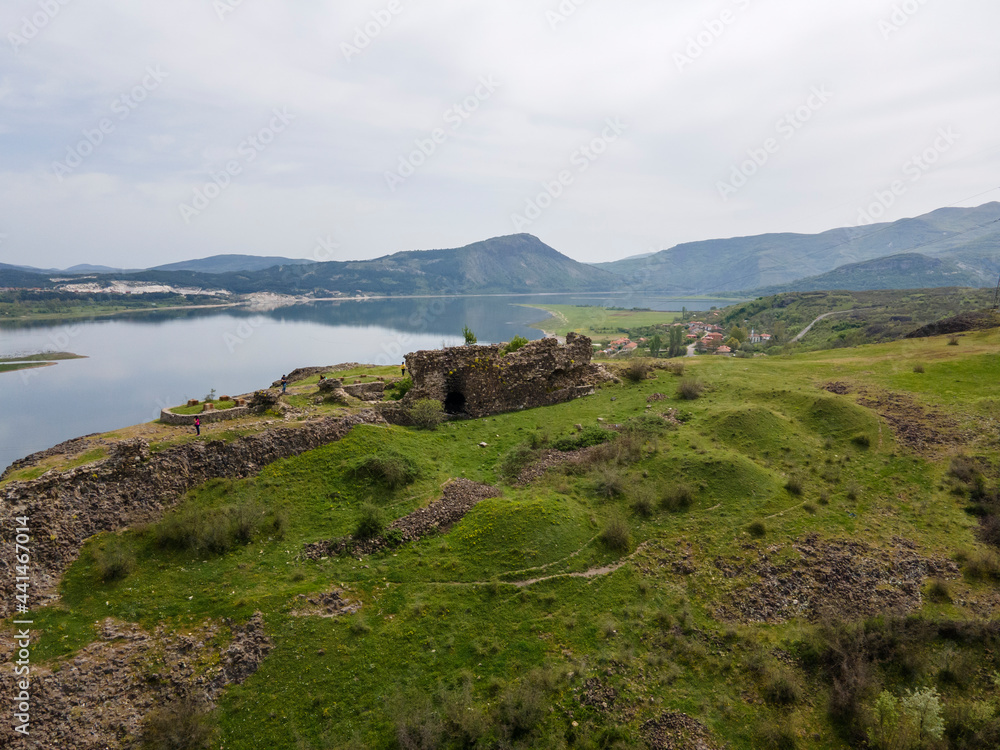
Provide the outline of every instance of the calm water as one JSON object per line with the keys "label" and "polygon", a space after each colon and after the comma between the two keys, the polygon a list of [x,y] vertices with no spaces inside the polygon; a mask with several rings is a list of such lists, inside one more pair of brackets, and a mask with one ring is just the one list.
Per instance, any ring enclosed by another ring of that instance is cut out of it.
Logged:
{"label": "calm water", "polygon": [[161,408],[206,396],[213,387],[218,395],[244,393],[266,386],[296,367],[354,362],[398,365],[406,352],[462,343],[461,328],[467,324],[483,343],[506,341],[518,334],[534,340],[543,334],[528,325],[546,318],[546,312],[521,306],[528,304],[573,304],[677,310],[683,305],[698,310],[721,304],[718,300],[686,300],[628,295],[543,295],[537,296],[357,301],[304,305],[260,313],[237,309],[221,311],[196,310],[143,313],[62,324],[43,323],[0,327],[0,357],[44,351],[70,351],[89,358],[62,362],[55,366],[0,374],[0,469],[21,457],[74,437],[157,419]]}

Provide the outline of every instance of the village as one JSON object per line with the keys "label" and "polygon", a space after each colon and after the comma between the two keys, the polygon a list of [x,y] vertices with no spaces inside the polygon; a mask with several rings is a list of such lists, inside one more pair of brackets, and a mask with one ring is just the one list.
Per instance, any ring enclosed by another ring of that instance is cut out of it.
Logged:
{"label": "village", "polygon": [[[757,331],[754,327],[747,331],[737,326],[728,330],[717,324],[700,321],[659,325],[669,342],[672,329],[681,328],[684,332],[682,336],[684,352],[675,356],[694,356],[700,354],[730,356],[759,354],[758,348],[774,343],[774,334]],[[604,348],[597,351],[597,355],[613,358],[626,357],[638,354],[644,349],[651,356],[665,356],[668,349],[663,337],[655,334],[651,336],[637,336],[634,341],[627,335],[621,336],[609,342]]]}

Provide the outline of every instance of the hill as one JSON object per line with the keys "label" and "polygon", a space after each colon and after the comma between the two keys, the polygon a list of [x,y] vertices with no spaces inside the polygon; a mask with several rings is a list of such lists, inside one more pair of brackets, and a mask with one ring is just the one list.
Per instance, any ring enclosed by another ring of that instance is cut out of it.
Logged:
{"label": "hill", "polygon": [[620,286],[620,280],[612,274],[572,260],[530,235],[522,234],[481,241],[458,249],[406,251],[371,260],[279,266],[265,271],[209,274],[186,271],[151,271],[134,275],[129,279],[226,289],[237,294],[268,291],[285,294],[346,295],[364,294],[375,295],[528,293],[541,292],[604,291]]}
{"label": "hill", "polygon": [[314,261],[299,259],[292,259],[275,256],[258,256],[234,254],[223,254],[200,259],[196,259],[157,266],[146,270],[159,271],[186,271],[215,274],[248,271],[259,271],[279,266],[292,265],[308,265]]}
{"label": "hill", "polygon": [[[774,234],[686,243],[645,258],[597,264],[601,268],[622,276],[632,288],[687,294],[696,294],[769,288],[785,285],[798,289],[797,282],[826,273],[842,266],[918,250],[942,261],[953,261],[971,278],[995,278],[1000,269],[1000,235],[996,225],[1000,220],[1000,203],[995,202],[974,208],[943,208],[919,217],[861,227],[838,228],[814,235]],[[934,277],[933,286],[950,286],[956,283],[954,266],[945,264],[940,267],[944,272]],[[905,282],[886,275],[883,280],[892,288],[902,288]]]}
{"label": "hill", "polygon": [[[297,421],[275,426],[273,415],[204,427],[201,439],[156,423],[75,441],[19,470],[39,485],[3,484],[6,497],[34,497],[33,535],[60,540],[59,530],[85,535],[96,514],[114,514],[98,483],[117,483],[123,493],[153,465],[166,467],[156,483],[184,488],[191,467],[224,473],[176,496],[172,510],[150,504],[139,524],[89,539],[78,556],[67,556],[58,601],[31,601],[33,689],[54,709],[34,717],[33,739],[86,736],[97,746],[122,747],[139,734],[166,747],[181,728],[232,750],[289,747],[394,750],[401,748],[784,748],[919,747],[908,731],[926,747],[996,749],[1000,731],[995,680],[1000,668],[999,468],[996,399],[982,384],[995,380],[1000,331],[970,333],[955,347],[939,337],[776,359],[698,358],[686,364],[686,382],[665,371],[603,387],[592,397],[555,406],[419,429],[379,424],[364,405],[317,404],[317,376],[294,384],[280,402]],[[61,471],[89,512],[60,519],[37,499],[57,494]],[[394,369],[359,368],[336,376],[390,379]],[[680,382],[700,383],[700,398],[681,399]],[[383,534],[390,547],[364,547],[362,536]],[[434,518],[444,499],[457,514]]]}
{"label": "hill", "polygon": [[996,277],[968,264],[915,253],[905,253],[842,266],[824,274],[803,278],[787,284],[750,291],[748,294],[756,296],[779,294],[785,292],[799,292],[823,290],[855,290],[922,289],[934,287],[986,287],[995,285]]}

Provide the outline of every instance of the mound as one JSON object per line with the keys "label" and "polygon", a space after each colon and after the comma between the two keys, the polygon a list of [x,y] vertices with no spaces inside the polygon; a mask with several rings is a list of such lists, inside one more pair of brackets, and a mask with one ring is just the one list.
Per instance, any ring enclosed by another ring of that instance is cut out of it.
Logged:
{"label": "mound", "polygon": [[792,425],[787,419],[764,407],[751,406],[746,408],[723,412],[714,424],[714,432],[722,442],[752,452],[779,451],[792,429]]}
{"label": "mound", "polygon": [[962,314],[926,325],[906,335],[905,338],[919,338],[959,333],[1000,327],[1000,310],[981,310]]}
{"label": "mound", "polygon": [[844,439],[860,434],[877,434],[877,423],[870,412],[846,399],[823,395],[813,399],[799,416],[800,421],[812,431],[824,438]]}

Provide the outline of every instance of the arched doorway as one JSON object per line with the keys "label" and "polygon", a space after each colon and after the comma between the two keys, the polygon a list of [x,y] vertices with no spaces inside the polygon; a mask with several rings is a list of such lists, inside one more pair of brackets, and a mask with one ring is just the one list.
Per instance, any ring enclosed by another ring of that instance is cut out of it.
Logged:
{"label": "arched doorway", "polygon": [[455,415],[464,413],[466,406],[466,397],[460,391],[452,391],[447,394],[444,404],[444,408],[446,413]]}

